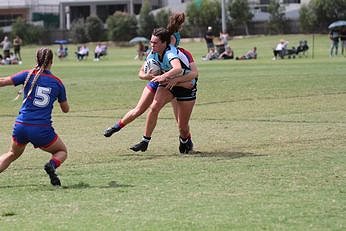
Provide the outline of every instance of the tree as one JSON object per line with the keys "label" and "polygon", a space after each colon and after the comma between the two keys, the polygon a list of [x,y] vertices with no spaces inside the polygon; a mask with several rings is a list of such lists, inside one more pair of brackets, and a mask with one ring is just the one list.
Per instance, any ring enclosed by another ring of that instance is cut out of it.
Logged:
{"label": "tree", "polygon": [[268,8],[268,12],[270,13],[269,26],[269,31],[272,33],[283,33],[286,27],[287,27],[287,23],[285,17],[285,7],[280,4],[279,1],[280,0],[270,0],[270,2]]}
{"label": "tree", "polygon": [[108,30],[108,36],[109,40],[116,41],[127,41],[131,39],[133,37],[137,35],[136,31],[137,27],[137,21],[135,17],[130,15],[126,13],[117,11],[113,15],[108,17],[106,21],[107,26]]}
{"label": "tree", "polygon": [[168,10],[161,10],[156,14],[155,19],[155,20],[157,24],[157,26],[161,27],[165,27],[166,28],[168,24],[169,18],[171,14],[171,11],[170,10],[166,11]]}
{"label": "tree", "polygon": [[5,34],[6,35],[3,30],[4,29],[0,28],[0,38],[4,38]]}
{"label": "tree", "polygon": [[[327,31],[328,25],[334,21],[343,19],[346,20],[346,0],[312,0],[307,4],[308,11],[306,8],[302,8],[300,13],[304,12],[300,16],[300,23],[307,17],[309,18],[311,23],[310,27],[315,28],[312,30]],[[304,23],[302,24],[307,26]]]}
{"label": "tree", "polygon": [[83,18],[81,18],[72,22],[70,34],[71,34],[72,40],[76,43],[86,43],[88,40],[85,28],[85,23]]}
{"label": "tree", "polygon": [[96,16],[88,16],[85,23],[85,32],[88,39],[90,41],[94,42],[103,40],[104,29],[103,22]]}
{"label": "tree", "polygon": [[314,28],[317,20],[314,13],[313,13],[312,9],[307,6],[308,5],[303,5],[300,10],[299,23],[300,21],[300,29],[304,32],[314,32]]}
{"label": "tree", "polygon": [[12,25],[12,36],[18,35],[18,36],[22,38],[23,42],[28,43],[26,44],[42,43],[43,34],[46,33],[45,36],[49,38],[49,35],[47,31],[45,32],[43,27],[41,26],[35,26],[27,23],[21,18],[17,18],[16,22]]}
{"label": "tree", "polygon": [[187,17],[187,24],[186,26],[192,33],[201,37],[208,26],[212,27],[214,32],[219,32],[221,29],[221,6],[219,1],[215,0],[201,0],[197,1],[192,1],[187,7],[186,13]]}
{"label": "tree", "polygon": [[138,25],[139,26],[138,30],[138,34],[145,37],[150,37],[154,28],[157,27],[157,23],[156,25],[155,19],[152,13],[150,13],[151,9],[150,5],[148,0],[144,0],[143,4],[140,11]]}
{"label": "tree", "polygon": [[246,36],[247,35],[249,35],[248,23],[250,22],[254,15],[250,12],[248,1],[240,0],[234,0],[230,2],[229,6],[229,10],[232,21],[231,21],[234,26],[240,25],[244,28]]}

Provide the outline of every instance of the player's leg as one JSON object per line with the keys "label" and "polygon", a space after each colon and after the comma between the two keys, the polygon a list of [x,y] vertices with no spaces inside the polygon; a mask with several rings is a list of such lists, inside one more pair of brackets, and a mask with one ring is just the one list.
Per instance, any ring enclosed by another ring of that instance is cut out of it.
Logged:
{"label": "player's leg", "polygon": [[174,97],[174,99],[172,99],[171,103],[174,115],[177,123],[178,123],[178,108],[177,101]]}
{"label": "player's leg", "polygon": [[19,123],[15,123],[13,127],[12,138],[12,140],[9,151],[1,156],[0,159],[0,172],[1,172],[8,168],[9,165],[14,161],[21,156],[25,149],[26,145],[29,141],[27,137],[26,136],[26,126],[23,126],[25,125]]}
{"label": "player's leg", "polygon": [[115,133],[116,132],[117,132],[126,125],[130,123],[145,112],[148,108],[152,102],[155,94],[155,90],[154,90],[149,87],[145,87],[139,100],[135,108],[132,109],[126,113],[124,117],[117,122],[114,126],[108,128],[104,131],[104,135],[105,137],[109,137]]}
{"label": "player's leg", "polygon": [[179,149],[180,153],[189,153],[193,148],[193,144],[191,138],[190,130],[189,126],[189,122],[196,99],[197,85],[196,85],[191,89],[180,87],[174,87],[172,90],[173,94],[176,98],[177,102],[176,110],[179,132]]}
{"label": "player's leg", "polygon": [[195,100],[190,100],[192,101],[178,101],[177,105],[178,107],[178,124],[180,136],[179,137],[180,144],[179,145],[179,151],[182,153],[188,153],[193,150],[193,144],[191,139],[191,135],[189,126],[189,122],[192,112],[193,108],[195,104]]}
{"label": "player's leg", "polygon": [[1,172],[8,168],[10,164],[21,156],[25,149],[26,145],[27,144],[19,144],[14,141],[12,141],[11,146],[9,151],[0,156],[0,172]]}
{"label": "player's leg", "polygon": [[33,144],[35,148],[39,148],[44,151],[48,152],[52,154],[50,161],[45,164],[44,169],[49,176],[51,184],[55,186],[61,186],[60,180],[54,171],[67,159],[67,149],[65,145],[59,137],[55,132],[53,126],[27,126],[26,131],[29,141]]}
{"label": "player's leg", "polygon": [[50,161],[45,164],[44,169],[49,176],[51,181],[51,184],[55,186],[60,186],[61,184],[60,180],[56,174],[55,170],[67,159],[67,149],[65,145],[61,139],[57,136],[56,135],[56,139],[52,143],[47,146],[40,147],[40,150],[41,149],[52,154]]}
{"label": "player's leg", "polygon": [[149,110],[146,119],[146,125],[144,135],[141,142],[131,147],[130,149],[137,152],[138,151],[146,151],[152,134],[157,122],[159,112],[165,105],[173,99],[173,95],[172,94],[169,90],[164,87],[159,87],[156,93],[152,103],[149,108]]}

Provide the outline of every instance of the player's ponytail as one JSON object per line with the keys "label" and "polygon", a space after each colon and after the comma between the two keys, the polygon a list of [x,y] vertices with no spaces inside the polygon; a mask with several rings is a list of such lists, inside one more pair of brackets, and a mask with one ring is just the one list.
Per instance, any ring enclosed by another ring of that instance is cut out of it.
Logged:
{"label": "player's ponytail", "polygon": [[23,104],[27,99],[30,94],[31,94],[34,87],[41,73],[52,63],[53,57],[53,53],[51,49],[47,48],[41,48],[37,50],[36,55],[36,60],[37,64],[36,65],[28,74],[24,82],[23,87],[19,91],[15,99],[16,101],[23,92],[29,81],[32,74],[35,73],[35,75],[31,84],[30,88],[26,97],[23,101]]}
{"label": "player's ponytail", "polygon": [[167,30],[168,30],[170,34],[172,34],[179,31],[182,25],[185,21],[185,14],[183,13],[174,13],[170,16],[169,21],[167,26]]}

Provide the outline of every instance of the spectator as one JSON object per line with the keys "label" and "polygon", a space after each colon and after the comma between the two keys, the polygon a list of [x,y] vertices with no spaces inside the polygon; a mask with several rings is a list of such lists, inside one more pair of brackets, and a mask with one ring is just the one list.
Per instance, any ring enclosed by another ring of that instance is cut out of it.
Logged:
{"label": "spectator", "polygon": [[279,57],[278,56],[283,59],[285,54],[285,50],[287,49],[287,46],[289,42],[283,39],[281,39],[279,43],[278,43],[276,47],[273,51],[273,55],[274,54],[273,60],[275,60]]}
{"label": "spectator", "polygon": [[10,52],[10,58],[7,59],[9,59],[9,63],[12,64],[19,64],[19,61],[16,55],[12,52]]}
{"label": "spectator", "polygon": [[4,60],[2,55],[0,53],[0,65],[4,65],[5,64],[5,60]]}
{"label": "spectator", "polygon": [[98,43],[95,49],[94,54],[94,61],[99,61],[101,57],[106,55],[107,53],[107,45],[99,43]]}
{"label": "spectator", "polygon": [[257,59],[257,49],[255,46],[254,48],[250,50],[245,54],[243,56],[237,57],[236,56],[236,60],[244,60]]}
{"label": "spectator", "polygon": [[346,48],[346,28],[344,28],[340,31],[340,35],[341,49],[341,54],[344,55],[344,51]]}
{"label": "spectator", "polygon": [[209,60],[217,59],[218,58],[218,54],[215,49],[215,47],[211,47],[209,53],[204,57],[202,57],[202,60],[206,61]]}
{"label": "spectator", "polygon": [[214,43],[213,41],[214,37],[212,33],[212,28],[213,27],[209,26],[205,35],[205,37],[204,37],[206,42],[208,54],[210,52],[211,48],[214,48]]}
{"label": "spectator", "polygon": [[11,43],[7,36],[5,36],[3,40],[0,44],[2,46],[3,52],[3,59],[10,58],[10,53]]}
{"label": "spectator", "polygon": [[227,32],[222,31],[221,33],[220,31],[220,36],[219,36],[221,43],[224,45],[225,51],[228,45],[228,40],[229,36]]}
{"label": "spectator", "polygon": [[84,44],[78,48],[77,52],[75,52],[78,60],[79,60],[79,61],[84,59],[85,58],[89,55],[89,48]]}
{"label": "spectator", "polygon": [[218,58],[219,59],[233,59],[234,57],[234,53],[230,46],[226,46],[225,51],[220,54]]}
{"label": "spectator", "polygon": [[64,44],[60,44],[58,49],[57,50],[57,55],[59,59],[65,58],[67,55],[67,48],[62,45]]}
{"label": "spectator", "polygon": [[10,57],[5,58],[4,59],[2,55],[0,55],[0,65],[7,65],[14,64],[18,64],[19,62],[17,58],[12,51],[11,53],[10,51]]}
{"label": "spectator", "polygon": [[16,57],[19,63],[20,65],[22,60],[20,50],[22,44],[22,40],[17,34],[14,40],[13,39],[14,54]]}
{"label": "spectator", "polygon": [[300,41],[298,46],[296,50],[296,54],[299,55],[301,53],[305,56],[306,56],[306,52],[307,52],[309,48],[307,40],[302,41],[304,40]]}
{"label": "spectator", "polygon": [[336,57],[338,53],[339,36],[339,34],[337,30],[332,30],[331,32],[330,30],[329,37],[331,41],[330,55],[332,58],[333,54],[334,49],[335,51],[334,53]]}

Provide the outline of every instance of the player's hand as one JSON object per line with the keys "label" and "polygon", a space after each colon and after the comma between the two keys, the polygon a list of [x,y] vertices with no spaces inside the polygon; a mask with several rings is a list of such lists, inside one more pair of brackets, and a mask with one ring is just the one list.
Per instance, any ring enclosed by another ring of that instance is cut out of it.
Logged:
{"label": "player's hand", "polygon": [[153,82],[157,82],[161,84],[164,84],[166,82],[166,78],[165,78],[161,75],[157,75],[159,76],[155,76],[152,80]]}
{"label": "player's hand", "polygon": [[174,79],[170,79],[166,80],[166,87],[167,89],[171,89],[178,84],[178,82],[176,78],[172,78]]}

